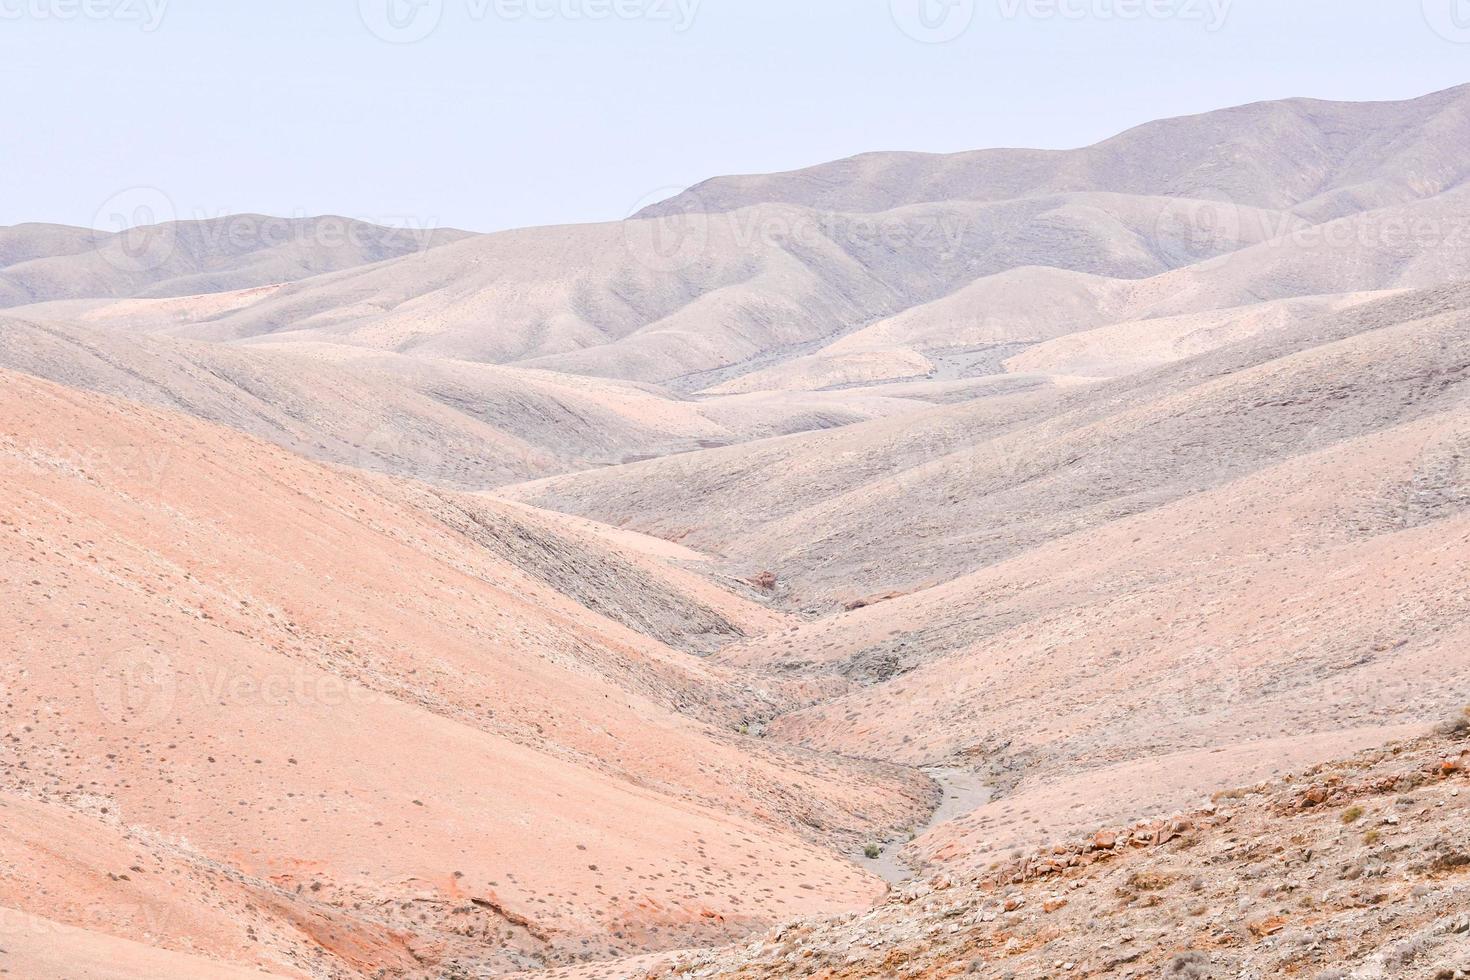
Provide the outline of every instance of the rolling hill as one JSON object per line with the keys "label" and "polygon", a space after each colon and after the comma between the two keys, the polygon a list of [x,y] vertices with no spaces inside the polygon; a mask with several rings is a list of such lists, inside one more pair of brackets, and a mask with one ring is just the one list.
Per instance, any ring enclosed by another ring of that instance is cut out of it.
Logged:
{"label": "rolling hill", "polygon": [[550,980],[663,976],[1342,976],[1451,975],[1463,965],[1464,848],[1457,841],[1470,637],[1470,86],[1394,104],[1276,101],[1148,124],[1086,149],[870,154],[787,174],[716,178],[623,222],[473,234],[246,215],[107,233],[45,224],[0,228],[0,599],[12,642],[0,670],[0,973],[92,977],[465,978],[536,972]]}

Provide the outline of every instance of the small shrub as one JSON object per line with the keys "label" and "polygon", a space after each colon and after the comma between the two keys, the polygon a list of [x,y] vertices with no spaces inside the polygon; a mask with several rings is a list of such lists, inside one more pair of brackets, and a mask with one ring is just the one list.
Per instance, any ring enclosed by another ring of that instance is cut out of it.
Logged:
{"label": "small shrub", "polygon": [[1166,976],[1182,978],[1186,980],[1201,980],[1208,976],[1208,959],[1204,954],[1198,951],[1190,951],[1176,955],[1165,972]]}
{"label": "small shrub", "polygon": [[1470,706],[1466,706],[1459,714],[1435,727],[1438,733],[1448,735],[1461,735],[1470,732]]}
{"label": "small shrub", "polygon": [[869,842],[864,848],[864,853],[865,857],[871,860],[877,859],[881,854],[881,847],[876,843]]}
{"label": "small shrub", "polygon": [[1409,966],[1431,949],[1432,942],[1424,937],[1416,937],[1403,941],[1392,948],[1383,956],[1385,965],[1395,966],[1401,968]]}
{"label": "small shrub", "polygon": [[1460,715],[1449,720],[1437,726],[1438,733],[1445,735],[1459,735],[1470,732],[1470,716]]}
{"label": "small shrub", "polygon": [[1435,871],[1449,871],[1456,870],[1470,866],[1470,855],[1463,852],[1452,852],[1434,859],[1430,868]]}
{"label": "small shrub", "polygon": [[1355,822],[1361,818],[1364,814],[1363,808],[1359,806],[1352,806],[1343,812],[1341,819],[1344,824],[1350,824]]}
{"label": "small shrub", "polygon": [[1155,891],[1167,888],[1174,880],[1172,876],[1161,873],[1144,871],[1132,873],[1129,877],[1128,884],[1132,889],[1139,891]]}
{"label": "small shrub", "polygon": [[1363,835],[1363,839],[1364,843],[1370,846],[1376,844],[1380,838],[1380,833],[1376,830],[1370,830]]}

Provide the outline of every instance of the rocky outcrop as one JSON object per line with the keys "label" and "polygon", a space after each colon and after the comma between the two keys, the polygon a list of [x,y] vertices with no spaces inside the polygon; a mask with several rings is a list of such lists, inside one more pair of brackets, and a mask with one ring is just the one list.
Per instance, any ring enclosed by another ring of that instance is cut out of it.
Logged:
{"label": "rocky outcrop", "polygon": [[940,875],[896,890],[882,907],[838,919],[791,923],[744,947],[683,955],[634,975],[646,978],[819,977],[829,980],[979,976],[1019,980],[1058,977],[1169,977],[1446,978],[1470,977],[1470,778],[1470,742],[1460,732],[1387,747],[1281,780],[1219,794],[1208,807],[1058,843],[967,877]]}

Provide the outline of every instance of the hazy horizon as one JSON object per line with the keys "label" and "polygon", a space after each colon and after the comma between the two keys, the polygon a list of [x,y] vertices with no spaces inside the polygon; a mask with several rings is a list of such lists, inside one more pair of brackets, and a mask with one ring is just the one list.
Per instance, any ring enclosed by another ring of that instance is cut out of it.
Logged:
{"label": "hazy horizon", "polygon": [[0,611],[11,626],[0,671],[0,968],[5,980],[718,980],[1125,977],[1470,978],[1470,114],[1470,0],[810,0],[259,0],[249,7],[173,0],[0,0],[10,190],[0,221],[69,222],[0,227]]}
{"label": "hazy horizon", "polygon": [[[247,212],[278,216],[339,215],[390,225],[492,231],[515,227],[614,220],[711,176],[788,170],[873,150],[944,152],[999,146],[1059,149],[1088,145],[1147,121],[1276,98],[1384,101],[1415,97],[1466,82],[1463,60],[1470,34],[1449,0],[1397,6],[1307,0],[1285,9],[1260,0],[872,0],[852,12],[829,0],[793,10],[767,0],[458,0],[368,0],[309,10],[282,3],[210,14],[173,0],[4,0],[0,43],[13,93],[0,118],[13,135],[11,192],[0,212],[0,225],[45,222],[116,230],[118,212],[194,219]],[[78,126],[57,124],[81,104],[94,109]]]}

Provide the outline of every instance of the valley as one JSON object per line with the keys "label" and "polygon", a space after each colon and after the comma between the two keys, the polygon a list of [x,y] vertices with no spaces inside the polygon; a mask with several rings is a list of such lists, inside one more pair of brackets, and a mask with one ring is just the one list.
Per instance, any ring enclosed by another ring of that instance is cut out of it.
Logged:
{"label": "valley", "polygon": [[45,224],[0,228],[0,603],[7,634],[0,686],[0,970],[15,976],[389,978],[919,977],[1465,975],[1464,709],[1470,699],[1470,85],[1396,103],[1284,100],[1151,123],[1082,150],[873,153],[793,173],[714,178],[620,223],[419,234],[328,217],[285,221],[285,237],[239,233],[253,215],[147,226],[118,236]]}

